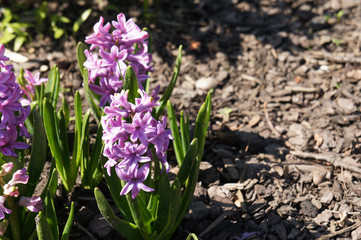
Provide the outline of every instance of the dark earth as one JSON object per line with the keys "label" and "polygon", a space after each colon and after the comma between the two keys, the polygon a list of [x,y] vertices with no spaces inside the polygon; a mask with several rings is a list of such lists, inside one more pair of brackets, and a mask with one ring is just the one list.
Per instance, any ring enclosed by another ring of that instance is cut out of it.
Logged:
{"label": "dark earth", "polygon": [[[146,13],[139,1],[89,1],[49,2],[49,10],[75,20],[86,8],[93,8],[91,16],[82,26],[77,36],[55,40],[48,34],[44,37],[34,36],[33,41],[23,46],[18,53],[28,58],[22,64],[12,57],[16,70],[21,66],[34,72],[41,71],[44,77],[54,63],[60,68],[62,95],[70,104],[77,89],[83,96],[82,81],[76,59],[76,43],[91,33],[93,24],[103,15],[108,22],[114,19],[119,12],[124,12],[128,18],[132,17],[140,27],[148,27],[151,36],[153,59],[155,71],[150,75],[151,87],[160,84],[163,92],[170,79],[179,45],[183,45],[183,53],[181,73],[171,99],[177,110],[183,110],[193,122],[197,112],[209,89],[214,89],[211,121],[197,187],[190,210],[172,239],[186,239],[187,233],[196,233],[199,239],[209,240],[238,239],[325,239],[352,240],[361,239],[361,119],[361,4],[359,0],[231,0],[152,0]],[[70,239],[123,239],[106,222],[99,213],[92,191],[84,190],[78,185],[69,197],[60,191],[56,201],[60,223],[64,225],[69,210],[67,207],[72,200],[76,205],[76,214]],[[170,150],[171,173],[176,173],[175,161]],[[99,186],[112,203],[104,181]],[[39,1],[30,1],[29,8],[39,6]]]}

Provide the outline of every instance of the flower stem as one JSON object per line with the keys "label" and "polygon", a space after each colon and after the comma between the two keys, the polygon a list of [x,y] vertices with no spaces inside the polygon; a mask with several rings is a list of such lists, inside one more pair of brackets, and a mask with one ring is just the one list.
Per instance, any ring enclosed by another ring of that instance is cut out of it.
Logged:
{"label": "flower stem", "polygon": [[11,197],[7,197],[7,203],[8,203],[11,210],[12,211],[10,217],[10,223],[12,234],[13,240],[21,240],[21,235],[19,223],[17,207],[14,202],[14,201]]}
{"label": "flower stem", "polygon": [[126,196],[130,209],[131,212],[135,223],[139,228],[141,234],[145,240],[148,240],[149,238],[148,233],[147,235],[146,229],[147,229],[142,219],[138,204],[138,200],[137,198],[133,199],[130,195],[129,192]]}

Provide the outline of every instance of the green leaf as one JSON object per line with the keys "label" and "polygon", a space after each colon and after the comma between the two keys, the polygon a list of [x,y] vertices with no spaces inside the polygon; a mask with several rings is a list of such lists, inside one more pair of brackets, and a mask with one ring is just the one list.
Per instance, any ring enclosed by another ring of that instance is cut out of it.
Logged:
{"label": "green leaf", "polygon": [[104,177],[106,181],[108,187],[113,199],[121,214],[124,220],[131,222],[133,222],[133,218],[126,198],[124,195],[120,195],[120,192],[122,188],[123,187],[119,178],[118,177],[113,167],[111,170],[111,176],[108,175],[107,170],[103,167],[107,160],[103,155],[101,158],[101,164],[103,171]]}
{"label": "green leaf", "polygon": [[89,84],[88,71],[87,69],[83,68],[83,83],[85,95],[89,105],[93,113],[93,114],[99,124],[101,117],[102,114],[99,108],[95,103],[92,97],[91,92],[89,88]]}
{"label": "green leaf", "polygon": [[176,116],[174,110],[170,101],[168,101],[167,104],[167,110],[169,119],[170,129],[171,129],[173,138],[174,138],[173,143],[175,153],[178,164],[180,167],[182,164],[182,162],[184,158],[184,150],[183,152],[181,141],[177,124]]}
{"label": "green leaf", "polygon": [[62,105],[63,113],[65,117],[66,128],[68,127],[70,119],[70,112],[68,103],[67,103],[65,98],[62,98]]}
{"label": "green leaf", "polygon": [[92,189],[97,186],[101,180],[103,176],[103,173],[101,167],[101,159],[104,146],[102,139],[103,134],[102,133],[102,127],[100,123],[97,130],[97,134],[95,143],[93,147],[93,151],[92,151],[88,168],[89,168],[89,175],[91,175],[91,177],[88,181],[88,185],[90,189]]}
{"label": "green leaf", "polygon": [[71,205],[71,207],[68,219],[64,228],[62,235],[61,240],[68,240],[73,222],[74,216],[74,202],[72,202]]}
{"label": "green leaf", "polygon": [[169,180],[167,174],[162,174],[162,176],[160,177],[158,189],[159,201],[156,220],[155,221],[154,226],[154,230],[158,232],[159,233],[162,231],[166,224],[168,220],[167,216],[168,216],[169,207],[170,195],[170,189],[171,191]]}
{"label": "green leaf", "polygon": [[45,213],[46,219],[49,224],[52,234],[52,235],[55,239],[59,239],[59,234],[58,223],[55,208],[53,200],[53,197],[52,197],[50,192],[48,192],[47,196],[46,196],[44,201],[45,209]]}
{"label": "green leaf", "polygon": [[175,66],[173,72],[172,78],[164,94],[160,100],[160,106],[156,108],[155,119],[159,119],[159,118],[163,111],[171,95],[177,80],[180,70],[182,58],[182,45],[180,45],[178,51],[178,53]]}
{"label": "green leaf", "polygon": [[12,20],[13,16],[13,15],[10,9],[8,8],[4,8],[4,12],[2,12],[3,16],[1,17],[3,17],[1,21],[0,27],[0,31],[3,31],[4,29],[7,25]]}
{"label": "green leaf", "polygon": [[4,33],[3,31],[1,36],[0,39],[0,44],[5,44],[13,40],[16,36],[16,35],[8,31],[8,29],[5,29]]}
{"label": "green leaf", "polygon": [[81,74],[84,78],[84,63],[87,59],[87,58],[84,52],[87,48],[87,47],[84,43],[80,42],[79,42],[77,46],[77,48],[76,52],[79,68],[81,72]]}
{"label": "green leaf", "polygon": [[75,36],[79,29],[82,24],[87,20],[90,15],[92,11],[92,9],[88,8],[90,9],[85,10],[81,15],[75,22],[73,25],[73,35]]}
{"label": "green leaf", "polygon": [[[57,66],[53,66],[49,74],[49,79],[44,90],[45,97],[49,99],[54,109],[56,109],[60,85],[60,75],[59,70]],[[37,99],[40,101],[43,99]]]}
{"label": "green leaf", "polygon": [[26,40],[26,37],[20,36],[18,37],[16,37],[14,43],[14,50],[15,52],[19,51],[21,47]]}
{"label": "green leaf", "polygon": [[202,159],[203,151],[209,122],[211,110],[211,95],[212,91],[209,91],[207,95],[206,101],[203,103],[198,113],[196,121],[194,134],[194,138],[197,138],[199,142],[198,149],[198,155],[200,160]]}
{"label": "green leaf", "polygon": [[65,34],[65,30],[57,27],[54,27],[52,28],[54,32],[54,38],[57,39],[61,38],[63,34],[64,35]]}
{"label": "green leaf", "polygon": [[50,195],[51,199],[52,197],[53,199],[56,193],[58,180],[58,175],[56,169],[54,168],[50,177],[49,182],[47,186],[47,190]]}
{"label": "green leaf", "polygon": [[180,125],[181,139],[184,156],[186,154],[187,150],[189,147],[190,140],[189,131],[189,122],[187,118],[187,123],[185,120],[184,113],[185,112],[181,111],[180,121]]}
{"label": "green leaf", "polygon": [[52,240],[54,239],[52,233],[50,226],[45,217],[44,217],[42,212],[40,211],[36,218],[36,225],[37,235],[39,240]]}
{"label": "green leaf", "polygon": [[29,189],[28,194],[32,194],[35,188],[45,164],[46,158],[46,152],[47,146],[45,129],[44,126],[43,121],[38,111],[37,112],[34,108],[33,113],[34,134],[32,143],[32,149],[28,167],[28,172],[29,178],[28,183]]}
{"label": "green leaf", "polygon": [[61,179],[68,192],[69,188],[67,184],[67,177],[66,172],[69,168],[69,164],[70,160],[69,155],[66,156],[62,149],[60,145],[60,140],[58,135],[59,131],[57,124],[58,123],[56,115],[54,109],[50,103],[46,99],[43,100],[44,109],[43,117],[44,121],[44,125],[48,141],[49,146],[52,154],[55,160],[57,170],[58,170]]}
{"label": "green leaf", "polygon": [[124,82],[124,90],[128,90],[128,101],[134,104],[135,102],[135,98],[139,97],[138,90],[139,89],[137,77],[132,67],[130,66],[128,66],[126,72]]}
{"label": "green leaf", "polygon": [[174,227],[175,224],[177,219],[177,215],[179,214],[180,206],[181,194],[182,196],[179,180],[176,178],[173,183],[171,187],[171,192],[169,206],[167,221],[167,223],[162,232],[158,235],[156,239],[161,240],[166,239],[170,239],[171,236],[175,230]]}
{"label": "green leaf", "polygon": [[36,11],[35,16],[38,23],[39,25],[46,17],[47,7],[47,3],[48,2],[44,1],[40,4],[40,6]]}
{"label": "green leaf", "polygon": [[197,139],[193,139],[182,163],[182,165],[181,165],[177,176],[179,180],[181,186],[184,186],[186,180],[190,177],[189,174],[191,169],[195,164],[196,160],[195,159],[197,155],[198,145],[198,141]]}
{"label": "green leaf", "polygon": [[178,215],[177,220],[171,232],[173,232],[181,222],[184,216],[187,211],[193,196],[197,181],[199,172],[199,167],[203,152],[205,140],[206,135],[211,111],[211,95],[212,91],[209,91],[206,100],[203,104],[200,109],[196,120],[196,124],[194,137],[198,139],[198,147],[196,161],[192,166],[189,176],[188,180],[186,183],[184,192],[182,196],[180,206],[180,210]]}
{"label": "green leaf", "polygon": [[198,236],[197,238],[196,234],[192,233],[190,234],[189,234],[186,240],[190,240],[193,239],[194,240],[198,240]]}
{"label": "green leaf", "polygon": [[124,237],[128,239],[140,240],[143,239],[136,225],[133,224],[125,221],[116,217],[104,196],[98,188],[95,188],[94,192],[98,207],[101,213],[105,219],[113,229],[114,229],[120,234]]}

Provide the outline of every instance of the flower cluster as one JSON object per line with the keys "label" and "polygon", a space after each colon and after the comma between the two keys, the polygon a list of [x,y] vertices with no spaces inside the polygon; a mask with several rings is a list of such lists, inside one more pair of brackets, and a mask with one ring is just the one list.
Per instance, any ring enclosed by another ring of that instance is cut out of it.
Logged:
{"label": "flower cluster", "polygon": [[21,142],[16,142],[19,134],[22,137],[30,137],[30,135],[24,124],[25,120],[28,116],[31,110],[29,101],[23,98],[24,93],[21,89],[19,85],[15,80],[15,76],[12,70],[12,65],[6,65],[6,63],[9,59],[4,55],[5,51],[4,45],[0,44],[0,147],[2,155],[11,156],[17,156],[13,149],[23,149],[28,148],[28,144]]}
{"label": "flower cluster", "polygon": [[148,96],[143,90],[137,89],[140,97],[135,99],[135,103],[128,102],[128,91],[123,90],[119,93],[111,97],[111,103],[109,107],[105,107],[104,111],[106,115],[102,117],[101,123],[103,128],[103,139],[105,144],[104,155],[109,158],[105,165],[108,175],[111,175],[111,168],[115,166],[115,171],[118,177],[127,183],[119,194],[124,195],[131,191],[131,195],[133,199],[137,196],[141,189],[148,192],[154,190],[146,185],[142,182],[148,177],[150,170],[150,163],[153,158],[152,153],[153,145],[156,156],[162,165],[162,169],[168,172],[169,168],[167,161],[166,151],[169,143],[169,139],[173,139],[170,130],[166,129],[167,121],[166,116],[160,121],[155,120],[151,114],[154,107],[158,105],[157,91],[153,91],[152,96]]}
{"label": "flower cluster", "polygon": [[[26,169],[24,168],[18,170],[13,173],[12,179],[5,184],[3,177],[10,173],[13,167],[13,163],[9,162],[2,165],[0,173],[0,184],[3,190],[2,196],[0,196],[0,220],[5,219],[5,214],[10,214],[11,210],[4,206],[7,197],[19,197],[19,193],[17,185],[20,184],[27,184],[29,177],[26,173]],[[41,198],[36,196],[32,197],[27,197],[21,196],[19,200],[18,204],[25,207],[32,212],[38,212],[42,209],[42,205]]]}
{"label": "flower cluster", "polygon": [[[148,52],[148,43],[146,40],[148,37],[148,33],[141,30],[130,18],[127,22],[123,12],[117,16],[117,21],[112,21],[112,26],[109,22],[104,25],[104,20],[102,16],[94,26],[92,35],[86,37],[85,43],[91,44],[90,50],[99,49],[99,54],[94,54],[87,50],[84,52],[87,58],[83,65],[89,70],[89,86],[92,91],[102,96],[100,100],[100,106],[105,106],[107,102],[111,101],[110,96],[121,91],[123,86],[122,80],[125,76],[126,69],[129,64],[136,73],[140,88],[142,84],[148,77],[146,73],[153,70],[151,64],[151,56]],[[115,29],[110,34],[111,26]],[[96,84],[96,79],[99,79],[99,85]]]}

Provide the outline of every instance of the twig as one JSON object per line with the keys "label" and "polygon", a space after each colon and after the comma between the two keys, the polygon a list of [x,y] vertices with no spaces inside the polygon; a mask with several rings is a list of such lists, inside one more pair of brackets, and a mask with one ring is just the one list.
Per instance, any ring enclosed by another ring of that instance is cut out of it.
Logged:
{"label": "twig", "polygon": [[361,57],[359,56],[354,56],[354,54],[337,54],[325,52],[319,51],[313,51],[310,53],[318,57],[324,58],[331,61],[341,63],[356,63],[361,64]]}
{"label": "twig", "polygon": [[224,220],[227,216],[231,215],[231,211],[225,211],[224,213],[217,217],[218,218],[214,220],[204,231],[199,234],[200,237],[202,237],[208,233],[210,231]]}
{"label": "twig", "polygon": [[353,225],[342,229],[333,233],[327,234],[329,235],[322,236],[322,237],[318,239],[321,240],[327,240],[333,237],[349,232],[359,227],[360,225],[361,227],[361,221],[359,222],[358,222]]}
{"label": "twig", "polygon": [[337,157],[340,155],[336,154],[321,154],[313,153],[298,151],[290,151],[290,155],[291,154],[294,156],[304,158],[312,158],[318,160],[322,160],[332,164],[335,167],[340,167],[347,170],[355,172],[361,174],[361,168],[348,164],[346,164],[338,160]]}
{"label": "twig", "polygon": [[90,239],[95,240],[97,240],[97,238],[87,230],[79,223],[78,222],[74,222],[74,225],[80,229],[81,230],[85,232],[90,238]]}
{"label": "twig", "polygon": [[299,86],[287,86],[286,85],[285,90],[290,90],[292,92],[299,92],[312,93],[317,92],[320,90],[316,88],[311,88]]}

